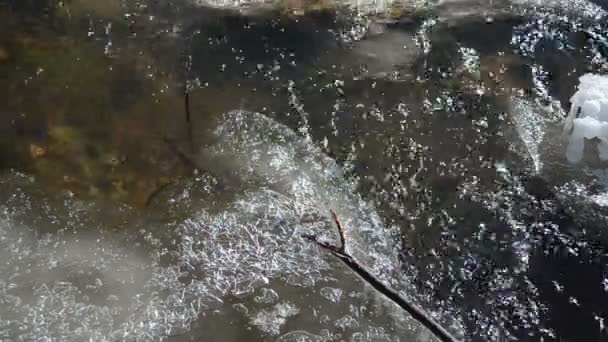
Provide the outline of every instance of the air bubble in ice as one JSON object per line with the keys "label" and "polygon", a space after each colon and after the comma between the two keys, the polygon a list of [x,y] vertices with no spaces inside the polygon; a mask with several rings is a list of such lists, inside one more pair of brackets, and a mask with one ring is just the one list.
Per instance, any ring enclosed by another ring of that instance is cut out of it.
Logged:
{"label": "air bubble in ice", "polygon": [[323,287],[320,291],[321,296],[332,302],[337,303],[340,301],[342,294],[343,291],[341,289],[337,288]]}
{"label": "air bubble in ice", "polygon": [[335,326],[341,328],[342,330],[358,328],[359,327],[359,323],[356,319],[349,315],[345,315],[334,323]]}
{"label": "air bubble in ice", "polygon": [[288,318],[296,315],[299,313],[299,309],[292,304],[287,302],[277,304],[272,310],[262,310],[255,314],[251,319],[251,324],[257,327],[261,331],[269,335],[278,335],[282,326],[285,324]]}
{"label": "air bubble in ice", "polygon": [[240,303],[236,303],[238,304],[233,304],[232,307],[236,311],[245,315],[247,315],[249,310],[247,308],[244,304]]}
{"label": "air bubble in ice", "polygon": [[254,299],[255,302],[261,304],[272,304],[278,301],[279,297],[277,293],[273,290],[268,288],[263,288],[261,292],[263,293],[259,296],[256,296]]}

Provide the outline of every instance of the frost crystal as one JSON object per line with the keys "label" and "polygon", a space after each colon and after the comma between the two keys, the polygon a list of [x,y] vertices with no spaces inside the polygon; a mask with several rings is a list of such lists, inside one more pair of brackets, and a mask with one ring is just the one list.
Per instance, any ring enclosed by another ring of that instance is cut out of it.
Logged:
{"label": "frost crystal", "polygon": [[292,303],[281,303],[276,305],[274,309],[270,311],[268,310],[262,310],[252,317],[251,324],[255,326],[263,332],[270,335],[278,335],[282,326],[284,325],[289,317],[297,315],[299,311]]}
{"label": "frost crystal", "polygon": [[331,302],[338,303],[340,300],[343,292],[341,289],[335,288],[325,287],[320,290],[321,297],[322,296]]}

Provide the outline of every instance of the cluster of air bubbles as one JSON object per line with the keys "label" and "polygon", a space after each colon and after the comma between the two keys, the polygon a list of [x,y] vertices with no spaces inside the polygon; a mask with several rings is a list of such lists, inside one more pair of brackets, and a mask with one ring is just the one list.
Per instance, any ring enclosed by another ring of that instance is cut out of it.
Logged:
{"label": "cluster of air bubbles", "polygon": [[557,49],[567,51],[572,51],[576,48],[572,43],[570,39],[573,32],[582,32],[586,35],[592,53],[591,61],[594,65],[605,68],[608,55],[608,38],[606,35],[606,30],[605,21],[598,18],[607,15],[602,9],[597,9],[593,14],[594,19],[584,18],[578,10],[578,15],[567,13],[548,10],[544,12],[535,12],[528,22],[515,28],[514,34],[512,38],[512,46],[521,55],[527,57],[534,57],[541,42],[549,42],[554,45]]}
{"label": "cluster of air bubbles", "polygon": [[262,310],[254,315],[251,319],[251,324],[259,329],[263,332],[269,335],[277,335],[280,333],[280,329],[285,323],[288,318],[299,313],[299,309],[292,304],[287,302],[278,304],[271,310]]}
{"label": "cluster of air bubbles", "polygon": [[512,99],[513,111],[513,119],[522,142],[526,150],[526,154],[531,158],[535,172],[540,172],[542,168],[543,164],[541,156],[540,149],[545,133],[547,127],[547,123],[550,119],[548,111],[542,109],[534,103],[517,97]]}
{"label": "cluster of air bubbles", "polygon": [[[591,191],[588,186],[579,182],[573,180],[565,183],[557,188],[556,192],[560,197],[560,199],[573,208],[579,208],[587,206],[593,207],[595,205],[602,207],[608,207],[608,192],[606,192],[606,187],[608,183],[606,175],[602,170],[594,170],[595,172],[588,170],[584,170],[588,173],[598,178],[603,188],[598,191]],[[580,211],[582,217],[593,214],[603,220],[608,220],[608,216],[604,214]]]}
{"label": "cluster of air bubbles", "polygon": [[569,32],[580,30],[582,24],[575,21],[566,16],[557,18],[552,16],[542,16],[534,18],[530,21],[515,28],[511,43],[514,49],[523,56],[533,58],[535,55],[540,42],[546,40],[550,41],[560,49],[570,50],[574,48],[569,44],[568,39]]}
{"label": "cluster of air bubbles", "polygon": [[573,0],[569,1],[555,0],[511,0],[513,5],[517,5],[524,15],[536,15],[540,14],[544,16],[557,16],[578,17],[590,21],[597,21],[606,15],[606,11],[591,1],[585,0]]}
{"label": "cluster of air bubbles", "polygon": [[[487,324],[501,324],[517,322],[519,326],[529,328],[538,327],[541,314],[547,309],[534,299],[538,297],[538,291],[534,284],[527,278],[531,253],[539,236],[548,230],[552,232],[555,227],[549,222],[545,224],[529,224],[523,214],[527,204],[536,205],[534,200],[525,190],[519,177],[512,175],[505,165],[496,165],[498,180],[501,185],[493,191],[482,191],[476,179],[463,183],[460,188],[460,196],[482,205],[487,211],[497,213],[500,221],[510,229],[509,234],[510,247],[501,251],[517,262],[507,267],[493,267],[484,282],[492,295],[486,298],[486,304],[494,308],[494,318]],[[489,233],[484,224],[477,238],[488,248],[497,242],[494,233]],[[477,319],[484,319],[480,315]]]}
{"label": "cluster of air bubbles", "polygon": [[291,107],[299,116],[301,121],[299,131],[307,140],[311,140],[309,123],[308,120],[309,114],[305,111],[303,102],[300,99],[297,93],[295,82],[289,79],[287,90],[289,94],[289,98],[288,102]]}

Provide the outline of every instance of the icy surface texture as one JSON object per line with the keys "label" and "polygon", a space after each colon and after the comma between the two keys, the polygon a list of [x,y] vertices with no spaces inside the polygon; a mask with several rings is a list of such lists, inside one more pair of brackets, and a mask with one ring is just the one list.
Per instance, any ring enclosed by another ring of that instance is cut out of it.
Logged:
{"label": "icy surface texture", "polygon": [[538,107],[518,98],[514,98],[512,101],[514,116],[514,120],[519,134],[526,149],[528,154],[532,160],[535,172],[539,172],[542,166],[539,149],[539,146],[543,139],[546,127],[545,119]]}
{"label": "icy surface texture", "polygon": [[553,148],[560,157],[563,153],[561,147],[557,144],[562,126],[563,118],[565,115],[559,104],[552,102],[548,105],[539,103],[539,101],[531,101],[522,97],[515,96],[510,99],[511,111],[516,130],[522,142],[520,151],[522,155],[528,156],[535,173],[540,173],[546,165],[544,162],[552,163]]}
{"label": "icy surface texture", "polygon": [[282,326],[283,326],[288,318],[299,313],[299,309],[290,303],[280,303],[271,310],[263,310],[257,313],[251,320],[251,324],[255,326],[262,331],[270,335],[278,335]]}
{"label": "icy surface texture", "polygon": [[566,155],[569,161],[575,163],[581,161],[584,149],[585,139],[589,139],[598,138],[600,141],[598,145],[599,158],[603,161],[608,159],[608,76],[589,74],[585,74],[580,79],[580,84],[576,93],[572,96],[571,100],[572,106],[563,131],[568,134],[569,140]]}
{"label": "icy surface texture", "polygon": [[[193,0],[194,3],[203,6],[244,10],[267,7],[268,8],[278,7],[282,4],[291,4],[291,6],[313,6],[305,4],[308,0],[303,1],[299,0],[287,0],[283,2],[279,0]],[[322,8],[329,9],[335,6],[348,6],[366,13],[383,12],[389,10],[394,4],[401,3],[401,1],[389,0],[322,0],[317,2]],[[422,0],[407,0],[402,3],[410,5],[420,5],[426,2]]]}
{"label": "icy surface texture", "polygon": [[[246,183],[251,184],[259,183],[266,184],[262,193],[274,193],[286,194],[290,197],[280,199],[281,203],[290,203],[293,217],[297,220],[308,217],[322,219],[308,226],[294,225],[291,229],[300,227],[300,231],[294,233],[311,233],[313,228],[321,229],[326,239],[337,239],[336,229],[330,225],[329,208],[334,209],[340,216],[346,228],[347,250],[380,275],[388,273],[388,280],[398,264],[395,252],[389,238],[389,232],[385,230],[378,214],[357,195],[353,193],[354,184],[348,184],[343,180],[341,171],[334,161],[326,157],[320,149],[287,128],[259,114],[246,112],[232,112],[227,114],[217,132],[220,142],[214,147],[213,152],[222,155],[233,155],[232,161],[240,161],[239,177]],[[248,203],[259,203],[260,201],[253,200]]]}
{"label": "icy surface texture", "polygon": [[[246,331],[270,338],[280,337],[285,341],[331,340],[378,336],[391,340],[429,340],[427,332],[391,304],[369,289],[343,265],[300,236],[305,233],[314,234],[327,241],[337,241],[336,230],[329,216],[329,207],[338,211],[346,228],[348,251],[386,282],[401,290],[410,289],[407,281],[400,278],[400,266],[390,238],[375,210],[353,193],[351,184],[345,182],[337,165],[306,139],[260,114],[232,111],[224,116],[216,132],[216,143],[201,153],[201,165],[212,160],[218,173],[218,183],[230,182],[236,195],[222,203],[214,203],[181,222],[144,222],[128,219],[114,210],[112,215],[69,198],[51,205],[19,190],[14,179],[0,181],[6,200],[0,206],[0,334],[0,339],[33,340],[157,341],[169,336],[188,335],[194,321],[204,322],[209,316],[228,313],[243,320]],[[235,326],[227,326],[225,331],[234,331]]]}
{"label": "icy surface texture", "polygon": [[276,342],[322,342],[327,340],[321,336],[311,334],[305,331],[292,331],[278,338]]}
{"label": "icy surface texture", "polygon": [[572,0],[568,1],[556,0],[507,0],[503,1],[483,0],[320,0],[316,1],[306,0],[190,0],[196,5],[240,11],[245,14],[254,14],[278,8],[292,7],[296,8],[301,7],[316,7],[320,9],[349,8],[363,15],[384,15],[389,14],[396,9],[403,8],[407,9],[418,8],[436,8],[440,17],[446,19],[455,19],[483,14],[490,17],[506,11],[513,10],[512,6],[519,6],[523,8],[538,8],[557,9],[585,14],[591,17],[596,17],[603,12],[600,7],[586,0]]}
{"label": "icy surface texture", "polygon": [[[93,238],[83,235],[76,238],[71,234],[63,232],[56,234],[40,234],[34,229],[15,223],[6,207],[0,207],[0,257],[3,261],[0,266],[0,338],[29,341],[48,341],[52,340],[75,341],[85,340],[106,341],[132,336],[130,332],[144,333],[137,327],[143,320],[127,318],[124,326],[119,323],[138,309],[143,294],[139,292],[145,285],[145,280],[151,271],[151,263],[139,253],[120,244],[101,237]],[[146,299],[152,301],[153,297],[148,294]],[[61,224],[62,219],[51,218]]]}

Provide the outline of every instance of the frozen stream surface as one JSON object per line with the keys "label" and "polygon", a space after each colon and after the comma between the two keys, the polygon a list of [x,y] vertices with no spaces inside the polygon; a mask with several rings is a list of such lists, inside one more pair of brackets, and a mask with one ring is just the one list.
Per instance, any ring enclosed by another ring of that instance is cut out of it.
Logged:
{"label": "frozen stream surface", "polygon": [[[306,233],[318,234],[329,241],[337,238],[329,216],[329,207],[339,212],[346,227],[349,251],[373,270],[379,278],[397,288],[406,289],[409,282],[396,276],[398,263],[389,231],[383,229],[375,209],[353,193],[351,185],[344,181],[340,168],[307,140],[260,114],[245,112],[229,112],[216,131],[218,139],[210,152],[230,156],[232,172],[243,180],[237,195],[218,210],[204,207],[185,221],[172,223],[160,231],[154,222],[123,222],[129,233],[115,234],[95,217],[109,215],[106,211],[70,198],[62,198],[60,211],[24,190],[32,186],[30,178],[19,174],[5,175],[2,180],[2,192],[6,201],[2,206],[0,245],[2,263],[0,286],[1,337],[35,341],[54,340],[155,340],[163,336],[188,335],[189,326],[201,317],[211,317],[215,323],[212,331],[202,330],[205,340],[221,341],[237,339],[250,333],[282,341],[369,340],[430,340],[429,334],[369,289],[339,263],[299,235]],[[215,179],[201,178],[195,184],[213,196]],[[186,192],[175,198],[176,203],[188,200]],[[41,212],[40,217],[31,217],[32,210]],[[246,322],[242,327],[231,327],[236,322]]]}
{"label": "frozen stream surface", "polygon": [[330,211],[335,209],[345,227],[346,251],[380,281],[419,306],[462,341],[608,342],[608,4],[603,0],[448,0],[426,1],[278,0],[114,0],[0,1],[0,342],[9,341],[264,341],[291,342],[436,341],[436,337],[336,258],[302,235],[315,235],[320,241],[337,244],[340,238]]}

